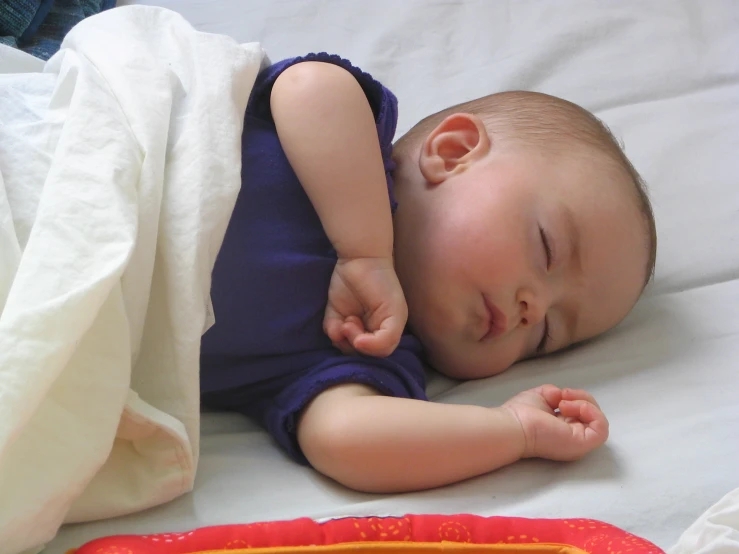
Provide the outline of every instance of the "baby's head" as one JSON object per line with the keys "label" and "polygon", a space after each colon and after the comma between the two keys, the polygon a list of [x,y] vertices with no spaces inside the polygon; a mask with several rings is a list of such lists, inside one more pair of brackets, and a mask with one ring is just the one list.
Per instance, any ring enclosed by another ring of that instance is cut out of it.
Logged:
{"label": "baby's head", "polygon": [[432,365],[452,377],[479,378],[502,372],[516,361],[559,350],[599,335],[619,323],[633,307],[653,272],[656,248],[655,223],[642,181],[607,128],[589,112],[567,101],[535,92],[504,92],[459,105],[424,119],[396,143],[394,152],[396,192],[399,205],[395,215],[395,263],[409,306],[409,324],[426,348]]}

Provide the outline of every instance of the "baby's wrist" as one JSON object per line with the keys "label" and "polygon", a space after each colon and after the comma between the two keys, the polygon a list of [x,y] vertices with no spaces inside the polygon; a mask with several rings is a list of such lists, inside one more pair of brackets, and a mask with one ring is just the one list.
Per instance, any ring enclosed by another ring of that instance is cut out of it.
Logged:
{"label": "baby's wrist", "polygon": [[339,266],[352,264],[358,266],[370,266],[374,268],[381,267],[394,268],[394,264],[392,256],[385,256],[381,255],[375,256],[346,256],[338,255],[337,264]]}
{"label": "baby's wrist", "polygon": [[516,450],[518,454],[519,459],[535,457],[533,450],[533,444],[529,441],[527,431],[524,423],[519,416],[516,410],[512,407],[504,404],[501,409],[508,419],[512,429],[515,429],[514,434],[517,438]]}
{"label": "baby's wrist", "polygon": [[344,237],[344,240],[332,240],[332,244],[340,260],[367,259],[392,259],[393,255],[393,237],[392,232],[387,236],[381,236],[385,233],[378,235],[373,234],[362,237],[353,237],[355,238]]}

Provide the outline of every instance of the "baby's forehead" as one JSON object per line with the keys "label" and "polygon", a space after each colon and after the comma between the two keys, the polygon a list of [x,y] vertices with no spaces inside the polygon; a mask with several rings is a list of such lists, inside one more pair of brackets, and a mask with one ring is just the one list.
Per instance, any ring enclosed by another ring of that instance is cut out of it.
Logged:
{"label": "baby's forehead", "polygon": [[[632,168],[626,167],[622,160],[616,159],[609,153],[592,147],[571,148],[562,157],[567,161],[564,165],[564,171],[570,173],[578,186],[602,196],[609,196],[630,201],[628,204],[638,209],[640,202],[639,190],[643,186],[640,178]],[[575,190],[569,192],[575,194]]]}
{"label": "baby's forehead", "polygon": [[[615,239],[630,243],[632,257],[645,256],[644,251],[640,246],[644,245],[649,249],[654,241],[650,228],[649,205],[642,188],[643,184],[618,163],[602,153],[597,154],[589,153],[584,154],[571,152],[564,160],[561,173],[558,177],[559,186],[553,194],[545,195],[549,202],[560,208],[567,219],[574,220],[570,226],[577,232],[591,234],[592,238]],[[593,234],[592,230],[609,225],[609,234]]]}

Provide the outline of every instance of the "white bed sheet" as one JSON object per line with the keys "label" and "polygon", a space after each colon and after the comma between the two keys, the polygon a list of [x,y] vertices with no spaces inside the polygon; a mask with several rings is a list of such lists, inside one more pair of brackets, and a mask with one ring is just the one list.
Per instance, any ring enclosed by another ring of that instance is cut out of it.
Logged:
{"label": "white bed sheet", "polygon": [[429,391],[438,401],[495,405],[517,391],[545,382],[587,388],[596,395],[613,425],[608,445],[578,463],[563,464],[531,459],[476,479],[437,490],[403,495],[378,496],[351,492],[286,459],[261,429],[231,414],[206,414],[202,424],[201,461],[194,492],[162,507],[119,519],[65,527],[45,551],[56,554],[96,537],[112,534],[176,531],[199,526],[290,518],[417,513],[467,513],[532,517],[586,517],[605,520],[667,548],[708,507],[739,484],[739,250],[739,11],[734,0],[621,2],[510,0],[506,1],[358,0],[134,0],[178,10],[200,30],[229,34],[241,41],[260,41],[273,60],[323,49],[349,58],[393,89],[400,99],[400,133],[431,111],[497,90],[532,89],[562,96],[596,111],[625,142],[628,154],[650,185],[658,222],[660,246],[656,281],[628,321],[605,337],[570,353],[520,365],[506,374],[484,381],[459,384],[434,376]]}

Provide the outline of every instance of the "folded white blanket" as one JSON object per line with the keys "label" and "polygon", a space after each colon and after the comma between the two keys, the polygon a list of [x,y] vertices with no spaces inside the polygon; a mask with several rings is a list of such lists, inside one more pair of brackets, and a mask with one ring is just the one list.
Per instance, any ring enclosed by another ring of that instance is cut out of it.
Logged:
{"label": "folded white blanket", "polygon": [[0,53],[0,543],[4,554],[36,547],[53,537],[61,523],[116,516],[163,503],[191,489],[198,456],[199,414],[198,367],[200,335],[209,324],[210,275],[240,184],[240,139],[246,102],[263,57],[258,44],[241,46],[226,37],[197,32],[178,15],[159,8],[131,7],[113,10],[84,21],[69,34],[60,51],[46,65],[1,46]]}
{"label": "folded white blanket", "polygon": [[739,487],[726,495],[703,514],[683,533],[677,543],[669,549],[668,554],[736,554],[739,550]]}

